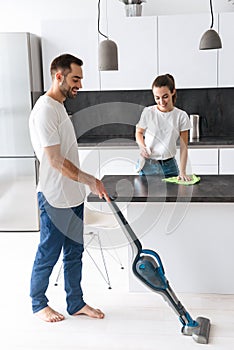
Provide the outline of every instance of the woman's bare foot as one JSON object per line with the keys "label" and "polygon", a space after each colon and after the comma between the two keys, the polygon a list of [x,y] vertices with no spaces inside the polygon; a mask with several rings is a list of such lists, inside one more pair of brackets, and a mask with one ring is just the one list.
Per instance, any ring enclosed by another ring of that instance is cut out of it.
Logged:
{"label": "woman's bare foot", "polygon": [[44,321],[49,322],[58,322],[64,320],[65,317],[61,314],[52,309],[52,308],[48,306],[44,308],[36,313],[34,314],[38,317]]}
{"label": "woman's bare foot", "polygon": [[73,316],[82,315],[86,315],[92,318],[96,318],[103,319],[105,315],[104,314],[100,309],[95,309],[86,304],[84,307],[74,314],[73,315]]}

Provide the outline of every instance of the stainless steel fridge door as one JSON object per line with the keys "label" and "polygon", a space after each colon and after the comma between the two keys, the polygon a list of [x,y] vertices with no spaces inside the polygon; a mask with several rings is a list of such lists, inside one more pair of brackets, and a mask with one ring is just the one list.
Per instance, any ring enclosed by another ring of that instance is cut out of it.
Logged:
{"label": "stainless steel fridge door", "polygon": [[0,156],[17,156],[19,155],[34,156],[34,154],[30,140],[28,121],[32,106],[31,97],[31,80],[30,67],[31,63],[30,59],[29,42],[29,37],[28,33],[0,33],[0,48],[1,52],[0,59],[0,64],[1,70],[0,77],[1,81],[0,98]]}
{"label": "stainless steel fridge door", "polygon": [[0,158],[0,231],[39,231],[39,220],[36,187],[36,167],[35,158]]}

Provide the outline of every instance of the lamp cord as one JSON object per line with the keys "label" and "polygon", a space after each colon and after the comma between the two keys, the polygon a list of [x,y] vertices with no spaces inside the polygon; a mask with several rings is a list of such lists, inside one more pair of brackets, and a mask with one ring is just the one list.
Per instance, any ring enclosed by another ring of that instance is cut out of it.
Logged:
{"label": "lamp cord", "polygon": [[100,0],[98,0],[98,33],[107,39],[108,39],[108,36],[107,36],[100,31]]}
{"label": "lamp cord", "polygon": [[211,19],[211,24],[210,29],[212,29],[213,28],[214,18],[212,4],[212,0],[210,0],[210,5],[211,17],[212,21]]}

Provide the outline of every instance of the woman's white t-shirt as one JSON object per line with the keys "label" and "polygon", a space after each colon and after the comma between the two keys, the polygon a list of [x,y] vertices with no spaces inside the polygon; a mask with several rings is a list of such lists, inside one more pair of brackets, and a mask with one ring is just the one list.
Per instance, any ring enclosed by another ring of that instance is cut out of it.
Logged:
{"label": "woman's white t-shirt", "polygon": [[139,121],[136,126],[145,130],[144,137],[145,135],[145,142],[146,146],[150,148],[151,152],[150,158],[159,160],[163,160],[174,157],[176,153],[176,144],[179,137],[181,131],[189,130],[191,128],[191,124],[187,113],[184,111],[175,107],[169,112],[163,112],[159,111],[156,105],[155,105],[144,108]]}
{"label": "woman's white t-shirt", "polygon": [[40,173],[37,191],[43,192],[44,196],[51,205],[58,208],[67,208],[77,206],[84,202],[85,194],[85,189],[84,185],[68,178],[64,176],[56,169],[51,166],[47,157],[44,152],[44,147],[60,144],[61,155],[72,162],[76,166],[79,168],[80,164],[79,165],[78,147],[74,128],[63,104],[46,95],[42,95],[37,101],[31,113],[29,120],[29,125],[31,140],[35,153],[40,162]]}

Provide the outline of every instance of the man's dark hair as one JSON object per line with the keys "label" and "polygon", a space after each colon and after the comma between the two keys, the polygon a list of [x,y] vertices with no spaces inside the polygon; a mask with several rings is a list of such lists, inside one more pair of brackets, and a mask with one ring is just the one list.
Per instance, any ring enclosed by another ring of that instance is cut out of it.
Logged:
{"label": "man's dark hair", "polygon": [[78,65],[81,66],[83,65],[83,61],[77,57],[74,56],[70,54],[62,54],[54,59],[51,64],[50,68],[50,72],[52,77],[53,78],[55,74],[58,70],[61,70],[63,72],[66,70],[71,71],[71,64],[73,63]]}

